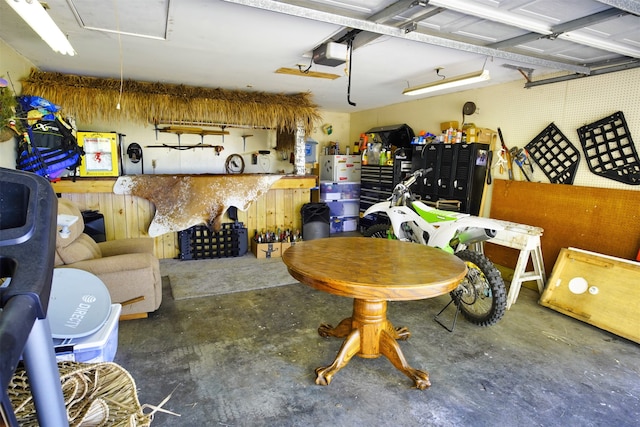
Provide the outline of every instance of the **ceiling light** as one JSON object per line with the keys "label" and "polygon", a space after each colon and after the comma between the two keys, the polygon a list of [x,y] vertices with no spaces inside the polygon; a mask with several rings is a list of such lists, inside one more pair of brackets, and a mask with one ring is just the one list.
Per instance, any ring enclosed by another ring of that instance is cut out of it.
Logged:
{"label": "ceiling light", "polygon": [[53,50],[62,54],[75,55],[76,53],[66,37],[45,10],[44,6],[37,0],[5,0],[14,10]]}
{"label": "ceiling light", "polygon": [[455,87],[486,81],[490,79],[490,75],[488,70],[484,69],[477,72],[466,74],[451,78],[447,78],[434,82],[423,85],[405,89],[403,92],[404,95],[419,95],[432,92],[439,91]]}
{"label": "ceiling light", "polygon": [[493,6],[481,4],[472,0],[431,0],[429,3],[430,6],[442,7],[448,9],[467,15],[472,15],[479,18],[521,28],[530,31],[542,34],[551,34],[551,27],[546,23],[540,20],[533,19],[510,11],[505,11]]}

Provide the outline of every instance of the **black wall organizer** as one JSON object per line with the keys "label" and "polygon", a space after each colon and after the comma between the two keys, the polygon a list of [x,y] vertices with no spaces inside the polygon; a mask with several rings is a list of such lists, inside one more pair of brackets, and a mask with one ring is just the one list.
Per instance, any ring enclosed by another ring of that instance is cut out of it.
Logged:
{"label": "black wall organizer", "polygon": [[554,123],[552,123],[536,136],[525,148],[547,177],[551,183],[572,184],[574,180],[580,159],[579,152]]}
{"label": "black wall organizer", "polygon": [[593,174],[631,185],[640,185],[640,161],[623,114],[620,110],[612,115],[590,124],[581,127],[577,130],[589,169]]}

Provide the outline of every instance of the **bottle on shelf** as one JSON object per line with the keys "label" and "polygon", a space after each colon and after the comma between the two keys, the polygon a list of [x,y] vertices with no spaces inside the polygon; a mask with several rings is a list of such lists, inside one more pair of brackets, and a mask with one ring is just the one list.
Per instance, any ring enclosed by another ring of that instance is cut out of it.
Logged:
{"label": "bottle on shelf", "polygon": [[379,161],[379,165],[386,165],[387,159],[386,150],[382,149],[380,154]]}
{"label": "bottle on shelf", "polygon": [[359,144],[359,151],[362,152],[366,151],[368,143],[368,137],[367,135],[363,133],[364,134],[360,134]]}

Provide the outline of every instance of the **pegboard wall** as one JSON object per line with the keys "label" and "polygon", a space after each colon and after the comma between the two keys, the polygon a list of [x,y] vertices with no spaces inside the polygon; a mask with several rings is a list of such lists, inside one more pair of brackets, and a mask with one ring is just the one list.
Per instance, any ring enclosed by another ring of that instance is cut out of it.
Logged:
{"label": "pegboard wall", "polygon": [[[582,158],[576,170],[573,185],[632,190],[640,190],[640,186],[626,184],[592,174],[584,159],[577,131],[580,127],[597,121],[619,111],[624,113],[636,150],[640,152],[640,87],[640,68],[562,82],[525,89],[523,78],[510,83],[492,85],[485,88],[426,98],[362,112],[351,114],[351,136],[356,139],[361,129],[374,127],[370,124],[381,125],[395,123],[408,123],[416,132],[423,130],[438,134],[440,122],[455,120],[460,121],[462,107],[466,101],[473,101],[478,109],[474,115],[465,117],[467,122],[472,122],[479,127],[494,129],[501,128],[507,147],[524,147],[553,122],[556,126],[578,150]],[[532,180],[543,183],[551,182],[539,167],[535,167]],[[492,168],[493,176],[497,179],[508,179],[506,171],[501,174],[498,168]],[[515,175],[517,180],[525,180],[516,166]],[[534,71],[534,80],[538,80],[549,76],[538,76]]]}
{"label": "pegboard wall", "polygon": [[[536,87],[524,90],[507,90],[501,95],[502,99],[507,99],[511,108],[502,111],[501,127],[508,146],[525,146],[552,122],[578,150],[581,158],[577,168],[573,184],[583,186],[640,190],[637,186],[632,186],[599,176],[590,171],[583,152],[577,130],[586,125],[596,122],[621,110],[626,117],[630,135],[637,150],[640,145],[640,104],[636,101],[640,95],[640,89],[637,84],[640,72],[619,72]],[[532,181],[548,183],[549,179],[536,167]],[[519,178],[518,170],[515,175]]]}

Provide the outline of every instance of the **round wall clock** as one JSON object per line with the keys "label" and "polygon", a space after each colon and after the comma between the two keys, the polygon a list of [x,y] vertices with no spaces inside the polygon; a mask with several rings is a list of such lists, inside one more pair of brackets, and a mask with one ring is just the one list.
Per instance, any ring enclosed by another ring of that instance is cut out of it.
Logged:
{"label": "round wall clock", "polygon": [[243,157],[239,154],[232,154],[227,157],[225,164],[226,172],[230,174],[240,174],[244,172],[245,165]]}

